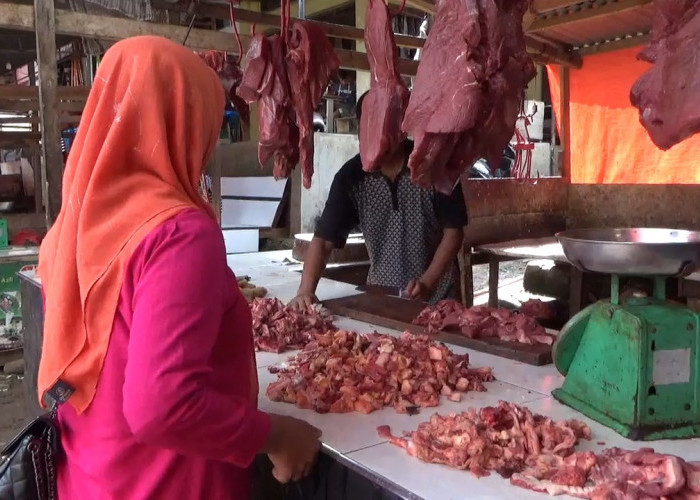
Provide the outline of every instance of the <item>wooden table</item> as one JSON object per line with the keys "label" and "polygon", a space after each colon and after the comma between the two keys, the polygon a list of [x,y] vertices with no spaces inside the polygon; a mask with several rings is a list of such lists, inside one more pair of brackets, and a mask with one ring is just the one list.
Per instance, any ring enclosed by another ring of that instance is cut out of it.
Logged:
{"label": "wooden table", "polygon": [[583,273],[570,264],[563,251],[561,245],[556,238],[552,237],[529,239],[522,239],[483,245],[475,247],[475,252],[480,252],[488,255],[489,273],[489,306],[497,308],[498,302],[499,270],[500,262],[515,260],[538,259],[551,260],[569,265],[571,278],[570,282],[569,309],[571,317],[580,310],[582,303],[582,289]]}

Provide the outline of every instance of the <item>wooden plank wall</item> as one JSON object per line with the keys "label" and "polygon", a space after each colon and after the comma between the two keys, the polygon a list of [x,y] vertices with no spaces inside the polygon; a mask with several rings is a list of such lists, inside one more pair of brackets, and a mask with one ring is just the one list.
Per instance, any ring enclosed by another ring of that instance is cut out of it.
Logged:
{"label": "wooden plank wall", "polygon": [[464,180],[462,184],[469,215],[469,223],[466,234],[466,244],[470,247],[482,244],[499,242],[523,238],[533,238],[551,236],[558,231],[564,229],[567,204],[567,184],[563,178],[547,178],[534,181],[521,181],[512,179]]}
{"label": "wooden plank wall", "polygon": [[571,184],[568,188],[569,195],[567,219],[567,226],[571,228],[596,227],[665,227],[700,230],[700,185],[605,185]]}

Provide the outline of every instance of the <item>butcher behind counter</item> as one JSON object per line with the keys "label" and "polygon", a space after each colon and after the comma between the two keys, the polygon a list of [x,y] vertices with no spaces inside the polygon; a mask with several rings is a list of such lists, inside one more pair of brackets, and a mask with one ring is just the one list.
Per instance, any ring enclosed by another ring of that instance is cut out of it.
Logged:
{"label": "butcher behind counter", "polygon": [[[364,236],[370,259],[370,267],[367,284],[404,290],[409,298],[420,299],[433,303],[448,297],[456,297],[458,271],[456,257],[462,244],[467,215],[463,194],[459,183],[448,197],[432,189],[422,189],[411,182],[407,161],[414,144],[405,139],[395,151],[385,157],[376,172],[365,172],[359,153],[345,164],[334,177],[327,200],[305,260],[300,287],[291,304],[301,308],[317,301],[315,291],[330,254],[334,248],[343,248],[351,231],[359,226]],[[360,123],[364,93],[359,99],[356,108],[357,119]]]}

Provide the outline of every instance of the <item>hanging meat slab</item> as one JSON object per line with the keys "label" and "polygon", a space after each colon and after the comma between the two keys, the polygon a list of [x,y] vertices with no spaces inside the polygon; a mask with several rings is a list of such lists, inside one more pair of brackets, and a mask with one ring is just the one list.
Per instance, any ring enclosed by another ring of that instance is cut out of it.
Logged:
{"label": "hanging meat slab", "polygon": [[[290,94],[299,130],[298,148],[303,177],[304,188],[310,188],[313,171],[314,135],[313,120],[313,114],[320,102],[330,81],[337,73],[340,63],[324,31],[316,25],[310,22],[298,21],[292,27],[292,31],[286,56],[286,62],[290,85],[295,90]],[[327,117],[328,121],[334,117]]]}
{"label": "hanging meat slab", "polygon": [[268,37],[258,34],[253,37],[246,56],[247,62],[237,94],[248,103],[258,102],[259,136],[258,158],[262,167],[274,157],[274,176],[278,179],[289,177],[297,164],[301,161],[304,186],[309,189],[313,172],[313,113],[318,106],[328,84],[337,71],[339,63],[332,46],[321,28],[309,22],[298,22],[293,25],[289,43],[279,35]]}
{"label": "hanging meat slab", "polygon": [[384,0],[370,0],[368,4],[364,36],[371,74],[370,89],[364,99],[359,131],[360,135],[360,154],[364,171],[374,171],[380,168],[382,159],[388,154],[396,150],[403,140],[401,125],[410,94],[398,71],[398,52],[393,33],[389,10]]}
{"label": "hanging meat slab", "polygon": [[498,166],[502,152],[512,137],[524,90],[527,84],[535,75],[534,65],[526,52],[522,21],[529,2],[525,0],[439,0],[434,25],[428,36],[421,57],[413,89],[402,125],[403,130],[414,138],[414,149],[409,161],[413,182],[425,188],[432,186],[444,193],[449,194],[464,171],[479,158],[485,157]]}
{"label": "hanging meat slab", "polygon": [[250,111],[247,102],[237,95],[237,89],[241,82],[243,73],[238,65],[228,57],[226,53],[221,51],[211,50],[197,54],[204,60],[207,65],[215,71],[221,80],[225,90],[228,99],[239,114],[243,123],[250,124]]}
{"label": "hanging meat slab", "polygon": [[633,86],[630,96],[631,103],[639,109],[641,123],[646,128],[652,141],[662,150],[667,150],[692,135],[700,132],[700,65],[698,61],[697,50],[700,43],[700,3],[695,0],[654,0],[655,11],[650,44],[637,58],[653,64],[652,68],[642,75]]}

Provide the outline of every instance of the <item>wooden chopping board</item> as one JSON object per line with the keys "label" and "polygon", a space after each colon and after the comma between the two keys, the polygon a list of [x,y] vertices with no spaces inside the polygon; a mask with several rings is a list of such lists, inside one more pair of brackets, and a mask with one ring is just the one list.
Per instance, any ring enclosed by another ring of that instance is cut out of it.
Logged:
{"label": "wooden chopping board", "polygon": [[[415,334],[426,334],[425,328],[412,323],[413,319],[421,312],[426,305],[421,302],[402,299],[396,297],[373,294],[362,294],[354,296],[324,301],[323,305],[336,315],[348,317],[360,321],[402,331],[409,331]],[[460,334],[443,331],[434,337],[437,341],[464,347],[537,366],[542,366],[552,363],[552,346],[540,344],[529,345],[503,341],[497,338],[471,339]]]}

